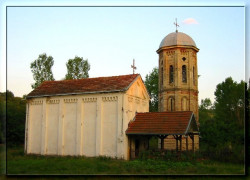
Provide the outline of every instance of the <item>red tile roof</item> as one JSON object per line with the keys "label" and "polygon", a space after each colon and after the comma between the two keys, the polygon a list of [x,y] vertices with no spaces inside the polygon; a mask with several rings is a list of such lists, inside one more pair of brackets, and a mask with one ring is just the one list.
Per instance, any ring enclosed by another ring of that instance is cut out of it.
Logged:
{"label": "red tile roof", "polygon": [[84,79],[72,80],[50,81],[46,81],[42,83],[39,87],[34,90],[27,95],[27,98],[43,96],[61,95],[72,94],[96,93],[101,92],[114,92],[123,91],[127,90],[130,86],[131,83],[139,76],[141,75],[138,74],[133,74],[129,75],[125,75],[106,77],[88,78]]}
{"label": "red tile roof", "polygon": [[167,135],[180,134],[178,135],[184,134],[182,135],[186,134],[188,127],[189,129],[189,124],[193,126],[193,129],[198,131],[198,129],[192,111],[177,111],[175,112],[159,112],[137,113],[134,120],[135,121],[130,122],[126,131],[126,134],[144,134]]}

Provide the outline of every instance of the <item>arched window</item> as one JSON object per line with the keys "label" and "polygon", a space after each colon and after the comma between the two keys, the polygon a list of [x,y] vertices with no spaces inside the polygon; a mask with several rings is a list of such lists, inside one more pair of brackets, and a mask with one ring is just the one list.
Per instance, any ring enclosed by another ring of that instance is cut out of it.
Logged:
{"label": "arched window", "polygon": [[193,83],[195,86],[195,68],[193,66]]}
{"label": "arched window", "polygon": [[187,82],[187,78],[186,65],[183,65],[182,68],[182,82],[186,83]]}
{"label": "arched window", "polygon": [[175,98],[170,97],[168,100],[168,111],[174,111],[175,108],[173,107],[175,107],[174,102],[175,104],[174,99]]}
{"label": "arched window", "polygon": [[161,69],[161,85],[163,85],[163,66]]}
{"label": "arched window", "polygon": [[169,83],[173,83],[174,81],[174,72],[173,67],[174,66],[170,65],[169,74],[170,72],[169,77]]}

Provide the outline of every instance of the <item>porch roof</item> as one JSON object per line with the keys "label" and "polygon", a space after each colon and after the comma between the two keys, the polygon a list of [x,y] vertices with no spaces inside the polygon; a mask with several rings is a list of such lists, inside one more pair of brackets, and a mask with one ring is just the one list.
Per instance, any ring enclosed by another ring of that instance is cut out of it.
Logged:
{"label": "porch roof", "polygon": [[153,112],[141,113],[137,113],[133,121],[130,122],[126,131],[127,136],[128,135],[179,135],[196,134],[198,133],[198,129],[195,117],[192,111],[178,111],[174,112]]}

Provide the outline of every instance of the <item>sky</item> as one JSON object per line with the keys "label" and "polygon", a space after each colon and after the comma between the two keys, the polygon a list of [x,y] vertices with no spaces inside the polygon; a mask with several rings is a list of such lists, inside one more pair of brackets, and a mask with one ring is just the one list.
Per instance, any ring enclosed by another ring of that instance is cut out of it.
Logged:
{"label": "sky", "polygon": [[[131,64],[135,58],[136,72],[144,78],[153,68],[158,66],[158,55],[156,51],[165,36],[175,31],[174,21],[176,17],[180,26],[178,30],[187,34],[193,39],[200,50],[197,55],[199,80],[199,99],[210,98],[213,102],[216,86],[230,76],[238,82],[249,78],[248,63],[244,56],[250,57],[245,52],[245,15],[250,14],[245,12],[244,1],[230,1],[233,3],[209,4],[214,6],[207,6],[207,4],[198,4],[199,6],[188,7],[196,4],[163,4],[159,1],[154,4],[147,2],[135,1],[137,4],[130,1],[131,5],[145,5],[150,7],[79,7],[88,5],[120,5],[129,5],[124,2],[120,4],[112,4],[112,0],[105,3],[96,2],[91,4],[87,1],[81,4],[77,1],[71,1],[71,5],[66,1],[34,1],[12,1],[11,3],[4,1],[1,5],[1,27],[0,31],[1,37],[0,53],[1,59],[1,81],[0,92],[6,91],[4,80],[7,80],[7,89],[13,92],[15,96],[21,97],[32,91],[31,86],[34,82],[30,66],[31,62],[38,58],[39,54],[45,53],[54,58],[54,64],[52,71],[55,79],[60,80],[64,78],[67,71],[66,62],[76,56],[82,57],[88,60],[91,66],[89,73],[90,77],[114,76],[128,74],[132,74]],[[68,5],[65,7],[38,7],[42,5],[50,6],[55,5],[59,6]],[[151,7],[157,5],[163,6],[176,5],[173,7]],[[7,78],[4,73],[7,61]],[[69,7],[75,4],[77,7]],[[31,7],[20,7],[22,6],[33,6]],[[176,7],[182,5],[184,7]]]}

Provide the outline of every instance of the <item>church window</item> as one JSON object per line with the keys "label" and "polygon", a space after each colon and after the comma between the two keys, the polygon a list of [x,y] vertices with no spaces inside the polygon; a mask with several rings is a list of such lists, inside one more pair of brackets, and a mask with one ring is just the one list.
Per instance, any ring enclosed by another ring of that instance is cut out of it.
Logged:
{"label": "church window", "polygon": [[187,59],[184,57],[181,59],[184,61]]}
{"label": "church window", "polygon": [[171,97],[171,109],[169,110],[173,111],[173,99]]}
{"label": "church window", "polygon": [[169,82],[172,83],[174,82],[174,72],[173,67],[174,66],[170,65],[170,69],[169,72],[170,70],[169,78]]}
{"label": "church window", "polygon": [[195,68],[193,66],[193,83],[195,86]]}
{"label": "church window", "polygon": [[186,65],[183,65],[182,68],[182,82],[186,83],[187,82],[187,78]]}
{"label": "church window", "polygon": [[168,99],[168,111],[174,111],[174,97],[173,99],[172,97]]}
{"label": "church window", "polygon": [[163,85],[163,66],[161,69],[161,85]]}

